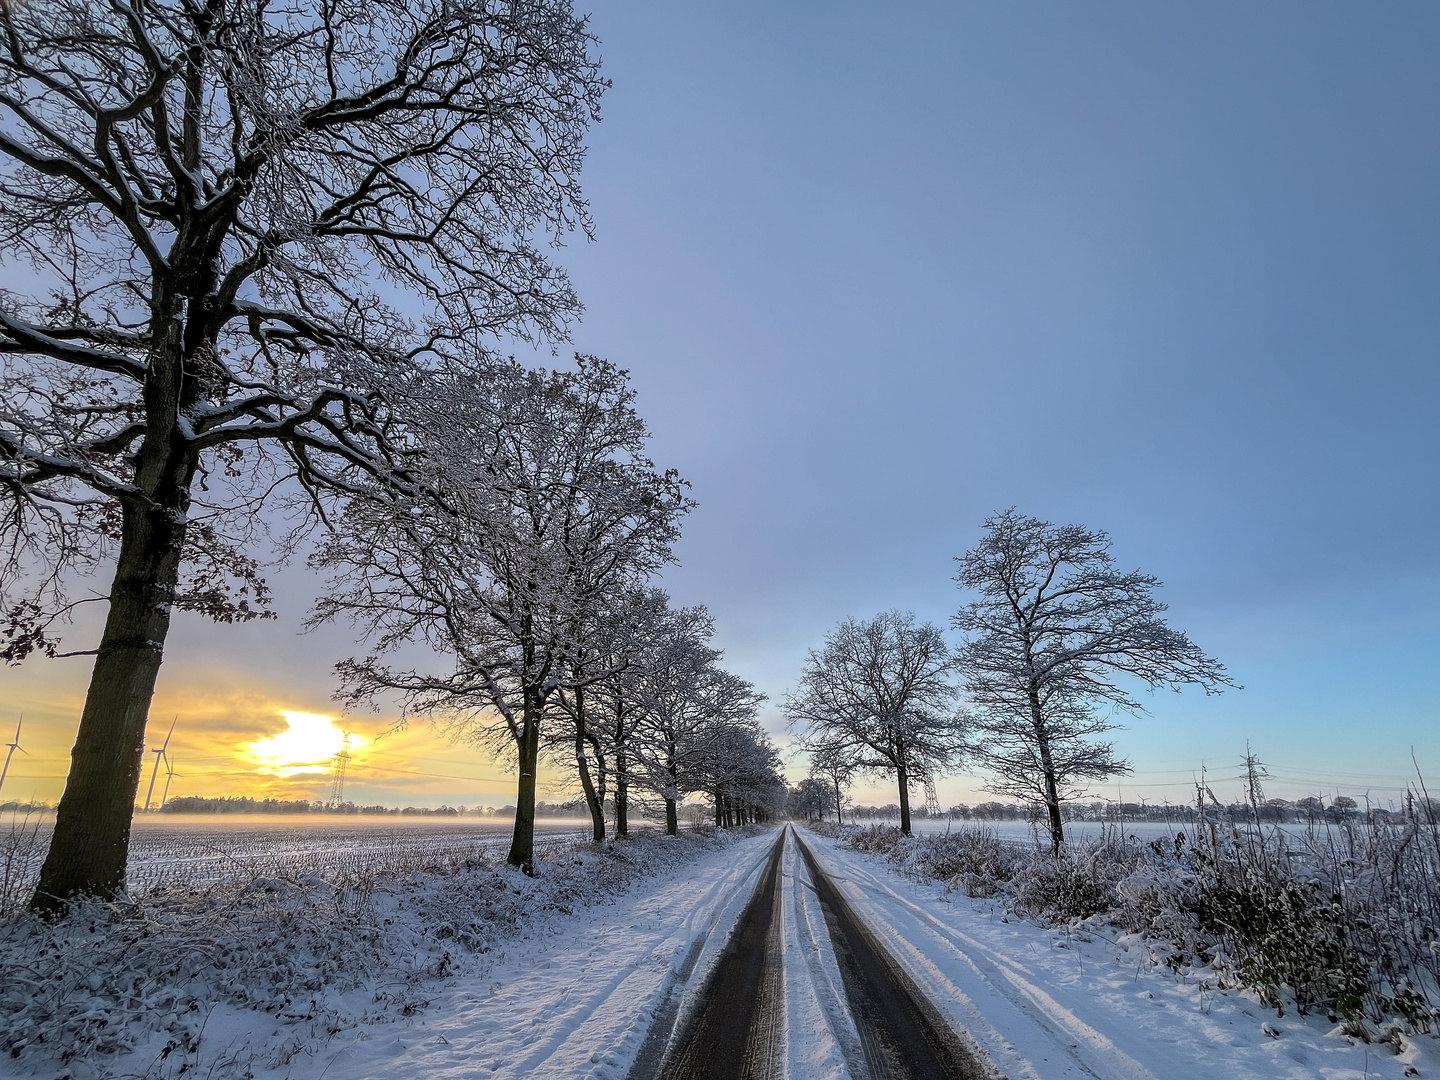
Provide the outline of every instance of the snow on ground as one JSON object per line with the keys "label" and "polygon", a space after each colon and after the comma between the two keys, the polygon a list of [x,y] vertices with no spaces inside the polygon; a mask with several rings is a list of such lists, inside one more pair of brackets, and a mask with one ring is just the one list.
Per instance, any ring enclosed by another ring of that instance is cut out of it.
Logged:
{"label": "snow on ground", "polygon": [[[447,874],[411,874],[380,881],[356,913],[322,903],[325,881],[261,882],[202,917],[191,907],[154,904],[120,936],[99,911],[92,926],[71,925],[63,962],[43,930],[14,923],[0,940],[0,1020],[16,1058],[0,1057],[0,1077],[223,1077],[421,1080],[492,1076],[501,1080],[624,1080],[657,1014],[681,1028],[763,871],[778,834],[772,829],[747,835],[640,840],[618,857],[581,850],[551,859],[537,882],[503,866],[468,864]],[[1247,992],[1218,990],[1209,970],[1170,971],[1152,943],[1091,920],[1075,928],[1047,928],[1008,914],[1000,901],[978,900],[904,878],[881,859],[809,832],[803,838],[853,909],[948,1019],[967,1032],[1006,1080],[1361,1080],[1440,1075],[1438,1040],[1395,1035],[1391,1043],[1352,1043],[1322,1017],[1276,1016]],[[772,942],[783,960],[782,1075],[800,1080],[844,1080],[863,1056],[824,917],[793,834],[786,833]],[[349,951],[325,944],[362,929],[368,936]],[[65,1061],[64,1047],[83,1040],[90,1049]],[[26,1045],[42,1030],[52,1033],[48,1044]]]}
{"label": "snow on ground", "polygon": [[783,1076],[819,1080],[842,1080],[850,1076],[845,1061],[864,1061],[860,1037],[848,1007],[833,944],[806,865],[797,848],[793,832],[787,831],[782,867],[782,908],[781,941],[785,990],[786,1032],[786,1067]]}
{"label": "snow on ground", "polygon": [[482,980],[454,980],[410,1021],[381,1032],[359,1031],[328,1047],[308,1066],[324,1068],[327,1079],[493,1077],[497,1080],[625,1077],[646,1034],[652,1017],[683,974],[688,987],[700,985],[753,890],[776,835],[770,830],[689,864],[679,877],[634,893],[620,906],[591,909],[508,945]]}
{"label": "snow on ground", "polygon": [[1114,1080],[1385,1080],[1405,1076],[1440,1077],[1440,1046],[1434,1038],[1394,1036],[1393,1043],[1353,1043],[1322,1016],[1278,1016],[1246,991],[1218,990],[1209,970],[1171,972],[1139,935],[1124,936],[1095,920],[1076,929],[1049,929],[1006,913],[1001,901],[972,899],[934,883],[922,884],[904,878],[876,857],[807,831],[805,839],[836,886],[927,995],[957,1026],[966,1028],[1008,1080],[1058,1080],[1081,1077]]}
{"label": "snow on ground", "polygon": [[108,1078],[200,1076],[264,1080],[297,1077],[623,1076],[658,1004],[686,958],[699,973],[742,908],[776,834],[644,836],[602,854],[585,845],[545,858],[534,880],[492,859],[468,858],[430,870],[379,873],[339,888],[316,873],[147,894],[128,906],[95,905],[55,926],[24,916],[0,927],[0,1077]]}

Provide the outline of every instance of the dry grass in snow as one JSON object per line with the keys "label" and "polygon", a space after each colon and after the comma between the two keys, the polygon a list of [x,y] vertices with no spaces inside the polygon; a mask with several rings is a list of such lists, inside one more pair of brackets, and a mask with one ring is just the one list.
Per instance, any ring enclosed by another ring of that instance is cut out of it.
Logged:
{"label": "dry grass in snow", "polygon": [[944,833],[906,839],[893,826],[818,828],[861,850],[877,853],[912,878],[939,881],[972,897],[999,897],[1010,910],[1050,925],[1074,924],[1099,919],[1145,939],[1156,959],[1180,973],[1212,969],[1217,986],[1244,986],[1275,1011],[1324,1012],[1356,1038],[1382,1040],[1440,1029],[1440,826],[1422,812],[1402,822],[1362,819],[1299,828],[1263,827],[1253,822],[1210,821],[1177,833],[1173,840],[1141,840],[1112,832],[1097,840],[1072,844],[1059,858],[1033,846],[1006,842],[984,828],[962,827]]}

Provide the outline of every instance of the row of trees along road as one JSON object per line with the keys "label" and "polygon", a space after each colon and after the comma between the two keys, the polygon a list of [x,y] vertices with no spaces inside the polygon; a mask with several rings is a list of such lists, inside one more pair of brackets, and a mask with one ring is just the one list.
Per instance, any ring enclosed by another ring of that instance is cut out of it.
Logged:
{"label": "row of trees along road", "polygon": [[[604,806],[613,773],[619,831],[627,830],[629,790],[636,784],[665,800],[667,832],[677,831],[677,803],[692,791],[741,797],[747,807],[767,805],[766,784],[782,785],[755,713],[763,696],[719,666],[720,652],[708,646],[714,625],[704,608],[671,609],[665,594],[644,584],[667,561],[690,501],[677,474],[658,471],[643,454],[646,433],[624,373],[602,360],[578,356],[576,371],[538,372],[510,363],[494,366],[479,383],[459,379],[445,389],[446,410],[435,421],[417,414],[408,425],[428,450],[413,468],[423,481],[417,494],[377,481],[352,497],[312,561],[331,575],[332,587],[318,603],[315,621],[350,618],[377,644],[376,654],[339,665],[346,696],[355,704],[398,691],[412,709],[443,719],[453,736],[514,754],[520,779],[510,862],[530,867],[538,764],[543,750],[572,761],[599,841],[605,838]],[[396,667],[385,656],[417,640],[454,662],[449,672]],[[420,414],[435,397],[428,391],[414,403]]]}
{"label": "row of trees along road", "polygon": [[784,706],[811,757],[813,776],[835,787],[835,802],[854,771],[893,775],[898,786],[902,832],[910,833],[909,787],[966,764],[988,774],[990,790],[1043,808],[1055,851],[1065,842],[1060,804],[1092,783],[1130,770],[1101,736],[1114,728],[1113,714],[1143,712],[1135,690],[1196,685],[1210,695],[1232,685],[1223,666],[1160,617],[1167,607],[1153,595],[1160,582],[1150,574],[1117,570],[1106,533],[1075,525],[1056,526],[1012,510],[987,518],[979,545],[958,559],[957,583],[974,597],[951,620],[963,641],[950,649],[938,628],[897,612],[842,623],[807,660],[798,686]]}
{"label": "row of trees along road", "polygon": [[[270,617],[269,594],[250,546],[280,521],[279,549],[292,551],[317,524],[335,523],[351,547],[324,543],[317,561],[339,584],[320,617],[350,616],[378,633],[377,655],[416,636],[450,651],[455,670],[438,677],[395,672],[370,657],[342,670],[353,698],[393,686],[472,733],[468,715],[489,709],[503,720],[477,736],[514,744],[522,808],[533,805],[536,758],[569,717],[578,766],[622,752],[598,733],[613,713],[585,699],[631,660],[628,646],[591,647],[585,628],[626,622],[637,588],[665,560],[687,503],[679,479],[644,462],[622,372],[587,358],[572,375],[529,372],[495,357],[496,341],[561,342],[581,306],[565,275],[542,250],[592,226],[578,184],[586,134],[605,88],[586,25],[564,0],[359,0],[258,5],[229,0],[36,0],[0,4],[0,257],[24,292],[0,291],[0,483],[3,487],[0,659],[61,654],[56,630],[79,602],[108,604],[95,656],[69,772],[33,905],[55,911],[76,894],[113,895],[122,888],[148,712],[174,611],[231,621]],[[529,864],[531,818],[521,809],[510,859]],[[75,585],[107,573],[111,583],[73,600]]]}

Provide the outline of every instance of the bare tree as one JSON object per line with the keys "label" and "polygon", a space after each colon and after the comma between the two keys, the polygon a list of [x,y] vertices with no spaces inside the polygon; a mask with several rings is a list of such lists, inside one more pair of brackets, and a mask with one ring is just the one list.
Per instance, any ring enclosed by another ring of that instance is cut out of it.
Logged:
{"label": "bare tree", "polygon": [[1064,841],[1060,804],[1078,785],[1129,771],[1099,735],[1114,728],[1098,707],[1138,712],[1142,707],[1126,686],[1199,685],[1210,695],[1232,685],[1223,666],[1159,617],[1167,607],[1153,596],[1160,583],[1153,575],[1116,570],[1107,534],[1077,525],[1058,526],[1019,514],[1013,508],[985,520],[982,542],[958,560],[958,584],[980,595],[953,618],[954,626],[968,636],[957,655],[966,693],[975,707],[975,736],[967,747],[974,760],[995,774],[994,791],[1044,805],[1055,851]]}
{"label": "bare tree", "polygon": [[827,781],[810,776],[788,791],[787,800],[787,810],[791,817],[799,816],[808,821],[823,821],[825,816],[832,807],[833,794]]}
{"label": "bare tree", "polygon": [[802,741],[808,747],[825,747],[859,768],[894,775],[899,791],[902,833],[911,835],[909,786],[948,771],[957,761],[964,727],[955,707],[956,689],[951,679],[953,662],[940,630],[929,624],[917,625],[913,614],[889,611],[867,621],[847,620],[834,629],[819,652],[810,651],[797,689],[784,704],[791,725],[803,728]]}
{"label": "bare tree", "polygon": [[838,740],[833,742],[819,742],[807,748],[811,763],[811,777],[827,785],[833,793],[833,802],[838,824],[843,824],[843,810],[846,790],[850,785],[859,767],[853,755],[848,752],[843,741]]}
{"label": "bare tree", "polygon": [[352,490],[364,473],[405,485],[407,450],[386,405],[388,393],[443,357],[470,353],[487,334],[556,339],[579,307],[567,280],[529,240],[590,227],[576,182],[586,131],[605,85],[590,54],[592,37],[564,0],[495,4],[482,0],[300,0],[283,6],[219,0],[8,0],[0,5],[0,252],[31,274],[27,294],[0,293],[0,484],[3,488],[3,657],[13,662],[36,650],[55,653],[55,621],[67,611],[66,580],[115,558],[114,580],[67,783],[34,903],[52,909],[78,893],[112,894],[122,886],[148,709],[174,608],[242,619],[264,609],[265,588],[236,546],[267,487],[291,477],[315,500]]}
{"label": "bare tree", "polygon": [[684,755],[687,772],[685,787],[692,792],[705,792],[712,797],[715,826],[727,828],[751,821],[762,804],[771,779],[779,777],[779,760],[776,750],[760,726],[755,712],[763,698],[750,684],[726,672],[723,686],[719,688],[725,699],[726,708],[703,722],[692,732],[688,752]]}
{"label": "bare tree", "polygon": [[667,595],[660,588],[635,589],[621,598],[615,609],[598,622],[587,640],[594,652],[593,668],[604,673],[589,684],[586,728],[588,745],[598,760],[608,763],[608,773],[613,779],[615,830],[618,836],[628,836],[630,796],[636,764],[633,744],[645,717],[644,701],[647,690],[647,663],[665,629],[669,609]]}
{"label": "bare tree", "polygon": [[636,660],[639,719],[630,745],[635,782],[658,795],[664,803],[666,834],[675,835],[678,829],[678,805],[687,795],[698,792],[715,793],[718,787],[722,816],[725,785],[735,778],[718,760],[726,748],[735,749],[729,738],[739,726],[759,735],[753,719],[763,697],[750,683],[718,667],[723,654],[708,644],[714,633],[713,617],[701,606],[666,610]]}
{"label": "bare tree", "polygon": [[584,612],[584,623],[574,632],[575,648],[568,660],[570,672],[554,698],[558,714],[568,723],[552,725],[547,737],[548,748],[555,758],[572,762],[592,821],[592,840],[598,844],[605,839],[604,807],[613,776],[617,834],[628,835],[627,807],[629,780],[628,743],[634,733],[639,714],[633,706],[636,667],[646,637],[666,602],[663,591],[636,587],[606,597],[605,606]]}
{"label": "bare tree", "polygon": [[380,656],[406,642],[421,641],[454,660],[449,674],[391,668],[376,655],[339,664],[347,700],[355,704],[397,690],[413,709],[446,718],[453,733],[475,742],[513,751],[518,772],[517,809],[509,862],[532,868],[535,790],[545,720],[557,707],[556,695],[604,675],[585,631],[669,559],[681,519],[691,506],[684,482],[673,472],[658,472],[643,452],[647,429],[635,411],[626,373],[596,358],[578,357],[576,371],[529,371],[512,361],[495,366],[481,382],[453,381],[446,392],[448,411],[431,426],[413,417],[410,430],[422,432],[425,475],[436,497],[409,497],[384,484],[352,500],[314,561],[332,573],[335,587],[317,604],[317,620],[346,616],[376,638]]}

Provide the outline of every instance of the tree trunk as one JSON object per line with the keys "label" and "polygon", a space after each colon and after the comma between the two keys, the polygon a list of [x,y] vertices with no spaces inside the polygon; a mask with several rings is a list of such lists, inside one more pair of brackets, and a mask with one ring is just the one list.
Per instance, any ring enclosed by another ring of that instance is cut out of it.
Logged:
{"label": "tree trunk", "polygon": [[668,790],[676,794],[665,796],[666,812],[666,835],[674,836],[678,835],[678,813],[677,809],[678,793],[678,772],[675,758],[676,750],[673,742],[669,749],[666,770],[669,779]]}
{"label": "tree trunk", "polygon": [[623,749],[616,752],[615,795],[615,808],[616,830],[617,836],[628,836],[628,789],[627,762]]}
{"label": "tree trunk", "polygon": [[900,827],[904,836],[911,836],[911,817],[908,793],[908,770],[902,755],[897,770],[901,819]]}
{"label": "tree trunk", "polygon": [[1032,687],[1029,694],[1034,728],[1041,764],[1044,787],[1044,796],[1051,836],[1052,854],[1059,855],[1064,842],[1064,835],[1056,773],[1049,743],[1049,732],[1044,720],[1037,689]]}
{"label": "tree trunk", "polygon": [[30,906],[39,912],[58,913],[73,896],[94,895],[108,900],[124,890],[130,831],[142,765],[146,721],[162,659],[179,572],[197,455],[178,435],[175,422],[181,399],[182,368],[179,318],[171,318],[151,355],[151,376],[145,388],[147,418],[169,418],[153,425],[142,442],[136,459],[135,484],[146,497],[123,503],[121,540],[106,622],[99,644],[51,842]]}
{"label": "tree trunk", "polygon": [[724,797],[718,785],[714,794],[714,809],[715,827],[718,829],[724,827]]}
{"label": "tree trunk", "polygon": [[843,825],[842,814],[841,786],[837,777],[834,782],[836,799],[837,825]]}
{"label": "tree trunk", "polygon": [[534,876],[533,849],[535,810],[535,800],[540,732],[539,722],[542,705],[537,691],[527,688],[524,692],[524,704],[520,739],[517,746],[519,772],[516,813],[511,847],[507,859],[508,864],[521,868],[527,875]]}
{"label": "tree trunk", "polygon": [[597,844],[603,843],[605,836],[605,828],[603,806],[592,779],[585,747],[586,736],[583,688],[577,688],[575,692],[576,718],[575,753],[577,768],[583,792],[592,820],[592,841]]}
{"label": "tree trunk", "polygon": [[592,819],[592,842],[599,844],[605,840],[605,828],[603,806],[598,797],[596,789],[592,780],[587,757],[585,752],[583,736],[577,733],[575,749],[577,767],[584,797]]}

